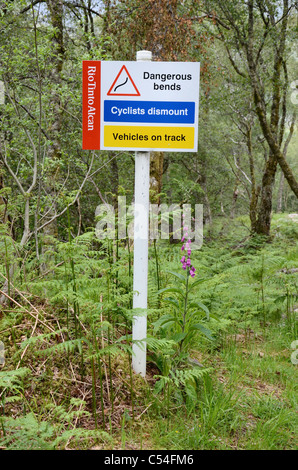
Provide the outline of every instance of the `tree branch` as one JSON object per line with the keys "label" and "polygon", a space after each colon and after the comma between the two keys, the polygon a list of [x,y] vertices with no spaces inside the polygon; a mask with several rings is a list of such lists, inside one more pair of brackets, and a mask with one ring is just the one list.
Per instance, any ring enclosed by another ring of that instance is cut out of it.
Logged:
{"label": "tree branch", "polygon": [[59,217],[63,215],[67,210],[70,207],[76,203],[87,180],[88,180],[90,172],[92,168],[95,155],[95,154],[94,150],[92,153],[92,157],[90,165],[87,173],[80,187],[77,192],[75,197],[72,202],[67,205],[59,214],[54,214],[56,215],[42,225],[36,228],[36,231],[40,231]]}

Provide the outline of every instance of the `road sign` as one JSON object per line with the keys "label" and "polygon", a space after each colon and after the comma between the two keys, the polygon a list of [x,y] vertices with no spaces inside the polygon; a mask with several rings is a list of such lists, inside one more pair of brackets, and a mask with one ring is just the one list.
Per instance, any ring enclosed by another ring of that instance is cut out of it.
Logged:
{"label": "road sign", "polygon": [[189,62],[155,62],[83,61],[83,149],[163,151],[174,151],[193,152],[197,151],[198,139],[199,79],[200,64]]}
{"label": "road sign", "polygon": [[83,61],[83,149],[122,150],[135,150],[135,203],[134,238],[133,309],[139,312],[133,316],[132,338],[133,342],[132,366],[135,372],[145,377],[146,373],[147,302],[148,264],[149,199],[150,165],[150,151],[174,151],[193,152],[197,150],[199,91],[199,63],[150,62],[153,54],[149,51],[137,51],[137,62],[115,62]]}
{"label": "road sign", "polygon": [[107,94],[109,96],[141,96],[125,65],[123,65],[120,70],[117,76]]}

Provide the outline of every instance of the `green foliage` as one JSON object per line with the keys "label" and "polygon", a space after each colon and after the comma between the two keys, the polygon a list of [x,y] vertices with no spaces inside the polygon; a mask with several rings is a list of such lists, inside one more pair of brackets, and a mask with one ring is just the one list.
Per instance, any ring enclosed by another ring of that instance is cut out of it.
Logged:
{"label": "green foliage", "polygon": [[161,316],[153,325],[155,331],[168,331],[168,336],[177,344],[180,355],[188,350],[198,332],[213,340],[211,333],[205,326],[197,322],[205,317],[209,320],[209,311],[208,307],[191,296],[191,292],[193,288],[204,281],[204,279],[198,280],[192,283],[189,282],[190,277],[189,273],[185,276],[181,274],[170,271],[169,273],[175,276],[177,283],[175,287],[169,287],[159,290],[158,294],[167,294],[174,295],[174,297],[165,297],[164,301],[170,304],[172,313]]}
{"label": "green foliage", "polygon": [[30,374],[30,369],[24,367],[16,370],[7,371],[7,370],[3,371],[0,371],[0,391],[2,388],[2,392],[3,394],[3,389],[12,392],[19,392],[23,390],[23,381],[25,377],[29,374]]}
{"label": "green foliage", "polygon": [[204,383],[204,390],[202,396],[201,418],[204,425],[206,427],[211,431],[219,431],[217,430],[228,426],[231,430],[235,424],[236,416],[236,406],[239,400],[241,400],[241,394],[230,391],[228,392],[224,390],[222,386],[218,388],[214,386],[208,376]]}
{"label": "green foliage", "polygon": [[[0,269],[2,284],[0,300],[0,338],[5,344],[5,367],[0,371],[1,423],[0,445],[10,449],[36,449],[85,448],[95,441],[114,445],[101,429],[120,434],[123,449],[132,433],[149,426],[151,410],[154,429],[160,430],[155,446],[198,448],[291,448],[293,440],[294,391],[292,387],[294,365],[290,362],[291,342],[297,340],[297,245],[298,233],[297,214],[272,214],[270,238],[251,233],[251,203],[254,188],[261,202],[264,171],[271,156],[253,105],[251,75],[247,74],[249,2],[208,0],[192,2],[134,0],[115,2],[66,2],[59,11],[60,2],[32,2],[19,0],[0,2],[0,81],[4,83],[5,99],[0,105]],[[164,154],[160,174],[160,203],[204,203],[204,243],[202,249],[192,253],[192,261],[198,269],[195,280],[176,271],[180,252],[174,240],[154,240],[149,246],[148,305],[148,375],[146,385],[132,373],[132,320],[137,311],[132,308],[133,240],[97,239],[95,211],[99,203],[112,204],[117,209],[117,195],[126,195],[128,208],[133,199],[133,156],[128,152],[94,152],[81,150],[81,80],[82,60],[134,59],[136,50],[151,44],[156,59],[201,61],[199,152],[191,154],[177,152]],[[278,81],[275,76],[274,57],[286,17],[281,17],[281,2],[254,2],[253,56],[269,123],[274,121],[273,110],[277,111],[277,138],[294,174],[296,167],[297,132],[291,136],[295,71],[294,37],[297,27],[293,1],[287,15],[287,28]],[[297,213],[297,200],[277,169],[271,197],[272,207]],[[260,379],[265,390],[275,386],[276,398],[240,392],[250,385],[258,390]],[[276,106],[272,102],[274,91],[280,87]]]}
{"label": "green foliage", "polygon": [[[297,247],[289,244],[285,253],[280,250],[278,237],[272,244],[260,244],[255,250],[228,238],[222,238],[222,245],[205,244],[200,251],[193,253],[193,261],[198,268],[199,278],[189,279],[186,315],[184,319],[187,277],[174,271],[179,261],[179,248],[159,245],[158,250],[159,262],[168,268],[160,272],[160,284],[165,286],[154,299],[150,299],[147,345],[148,362],[157,366],[160,372],[154,374],[154,387],[146,391],[152,410],[161,422],[165,419],[165,430],[160,429],[166,446],[172,445],[176,448],[223,448],[225,440],[232,440],[235,433],[243,434],[243,446],[254,448],[277,448],[291,444],[292,415],[286,402],[261,398],[251,399],[236,388],[243,381],[252,382],[251,374],[255,374],[256,380],[272,380],[276,375],[277,366],[267,350],[263,358],[253,351],[264,334],[264,307],[266,311],[266,334],[270,345],[269,333],[275,324],[282,338],[279,348],[280,353],[287,347],[289,363],[295,322]],[[137,383],[129,368],[132,352],[131,323],[135,310],[131,309],[130,283],[126,253],[113,264],[109,262],[107,241],[98,253],[94,248],[95,241],[91,233],[60,246],[56,259],[58,265],[47,279],[28,283],[33,292],[51,300],[51,306],[61,328],[51,331],[40,332],[27,339],[23,337],[14,357],[24,352],[30,357],[30,364],[46,360],[50,364],[64,368],[70,359],[81,372],[81,356],[84,362],[82,372],[92,391],[92,405],[67,399],[62,404],[47,400],[42,414],[32,402],[25,415],[10,416],[12,406],[27,409],[26,370],[0,372],[0,384],[5,392],[2,396],[5,413],[1,418],[2,435],[0,445],[9,448],[52,449],[76,446],[82,449],[97,441],[110,444],[109,437],[99,431],[104,422],[106,427],[109,418],[104,414],[107,403],[115,409],[117,401],[130,398],[133,407],[121,423],[122,447],[130,438],[130,431],[136,409]],[[190,427],[176,434],[172,427],[175,419],[175,409],[185,410],[187,417],[185,425]],[[114,385],[116,369],[125,370],[125,392],[123,396]],[[245,356],[237,354],[235,339],[239,336],[239,328],[243,328],[243,336],[247,350]],[[152,292],[157,291],[155,263],[154,257],[149,264]],[[23,317],[8,315],[3,323],[6,329],[21,322]],[[245,431],[245,413],[252,413],[254,418],[261,421]],[[97,424],[98,431],[87,431],[80,425],[86,419]],[[84,327],[75,335],[73,311],[76,305],[77,318]],[[223,384],[217,384],[218,367],[225,367]],[[290,380],[292,365],[287,364],[288,370],[282,374],[284,382]],[[39,387],[46,379],[46,373],[33,381]],[[252,328],[255,332],[256,344],[249,346]],[[117,274],[121,271],[121,276],[116,284]],[[262,423],[266,432],[261,436]],[[61,380],[58,387],[66,387]]]}
{"label": "green foliage", "polygon": [[[60,449],[71,441],[75,444],[82,443],[88,443],[96,441],[111,441],[110,436],[105,432],[97,430],[90,430],[72,427],[74,420],[83,416],[89,415],[89,413],[79,407],[81,405],[86,406],[84,401],[72,399],[70,405],[70,411],[61,406],[55,407],[52,419],[52,422],[43,421],[39,421],[36,415],[32,412],[24,416],[13,418],[6,417],[1,419],[4,435],[0,440],[0,445],[8,448],[11,450],[53,450]],[[66,426],[70,426],[71,429],[62,430]],[[71,410],[76,406],[80,409]]]}
{"label": "green foliage", "polygon": [[183,369],[169,370],[169,376],[159,375],[155,376],[156,379],[160,379],[156,382],[154,390],[157,394],[161,393],[166,387],[175,387],[176,395],[179,390],[184,392],[186,397],[185,401],[188,412],[192,411],[198,403],[198,382],[206,375],[210,374],[213,370],[210,368],[206,368],[202,369],[198,367],[193,367],[195,368]]}
{"label": "green foliage", "polygon": [[12,418],[8,418],[2,419],[2,425],[5,429],[5,436],[0,439],[0,445],[7,447],[11,450],[50,450],[54,449],[54,445],[50,441],[53,437],[54,433],[54,429],[49,423],[43,422],[39,423],[34,414],[30,412],[28,415],[14,419]]}

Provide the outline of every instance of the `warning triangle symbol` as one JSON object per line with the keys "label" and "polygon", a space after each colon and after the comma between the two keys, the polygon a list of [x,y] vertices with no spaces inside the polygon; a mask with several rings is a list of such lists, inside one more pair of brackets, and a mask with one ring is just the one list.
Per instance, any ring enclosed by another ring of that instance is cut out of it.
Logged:
{"label": "warning triangle symbol", "polygon": [[136,86],[127,69],[125,65],[123,65],[115,79],[107,94],[109,96],[140,96],[140,93]]}

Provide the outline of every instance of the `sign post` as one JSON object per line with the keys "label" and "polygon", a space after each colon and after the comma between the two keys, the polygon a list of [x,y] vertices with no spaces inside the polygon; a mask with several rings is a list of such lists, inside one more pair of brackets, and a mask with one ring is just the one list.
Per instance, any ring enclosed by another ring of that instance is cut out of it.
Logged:
{"label": "sign post", "polygon": [[94,150],[118,150],[135,151],[135,191],[134,246],[133,307],[136,311],[133,320],[133,329],[132,336],[134,341],[132,365],[135,372],[145,376],[146,370],[147,302],[148,260],[150,151],[180,152],[197,152],[198,146],[199,73],[201,64],[193,62],[152,62],[152,53],[148,51],[137,51],[137,61],[83,61],[83,149]]}
{"label": "sign post", "polygon": [[[135,152],[135,198],[134,221],[134,259],[133,282],[133,309],[142,309],[140,314],[134,316],[133,321],[132,339],[142,341],[140,344],[133,344],[132,366],[134,371],[144,377],[146,373],[146,342],[144,341],[147,335],[147,297],[148,275],[148,245],[149,223],[149,190],[150,168],[150,152]],[[137,51],[137,61],[151,61],[152,55],[151,51]]]}

